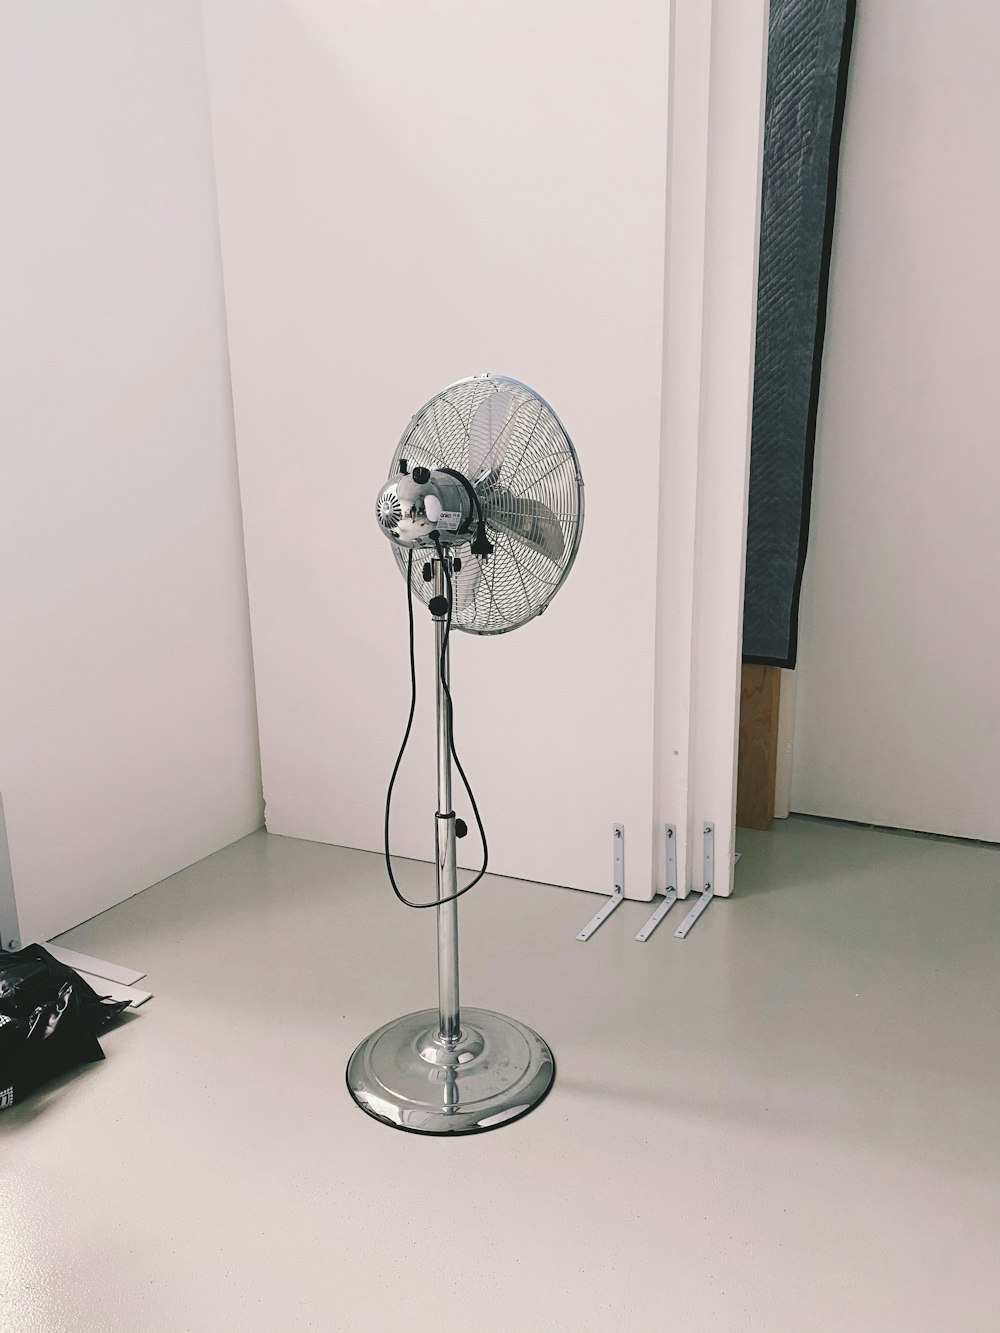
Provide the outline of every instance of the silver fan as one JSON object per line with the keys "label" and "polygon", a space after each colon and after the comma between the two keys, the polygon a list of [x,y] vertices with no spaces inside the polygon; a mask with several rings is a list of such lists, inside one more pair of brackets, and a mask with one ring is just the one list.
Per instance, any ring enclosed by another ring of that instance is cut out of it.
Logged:
{"label": "silver fan", "polygon": [[[478,634],[501,634],[542,613],[571,567],[577,551],[583,519],[583,483],[572,441],[548,403],[524,384],[506,377],[486,375],[457,382],[434,397],[414,416],[391,461],[393,476],[378,496],[378,518],[384,532],[394,540],[397,563],[405,573],[408,546],[433,547],[428,535],[433,529],[462,562],[455,581],[454,628]],[[479,508],[494,552],[492,559],[474,550]],[[419,567],[414,572],[414,591],[427,602],[433,594]],[[456,471],[466,480],[464,485],[453,477]]]}
{"label": "silver fan", "polygon": [[572,441],[548,403],[523,383],[506,377],[485,375],[456,382],[431,399],[412,419],[393,457],[391,477],[378,494],[376,517],[414,594],[428,605],[435,623],[438,807],[435,817],[438,1007],[393,1020],[360,1042],[346,1070],[349,1090],[362,1109],[387,1124],[424,1133],[461,1134],[493,1128],[525,1114],[547,1094],[555,1072],[551,1050],[538,1034],[518,1021],[485,1009],[460,1009],[458,971],[458,896],[455,839],[463,831],[452,807],[452,744],[448,641],[451,628],[482,635],[506,633],[542,613],[569,572],[578,549],[583,521],[583,483]]}

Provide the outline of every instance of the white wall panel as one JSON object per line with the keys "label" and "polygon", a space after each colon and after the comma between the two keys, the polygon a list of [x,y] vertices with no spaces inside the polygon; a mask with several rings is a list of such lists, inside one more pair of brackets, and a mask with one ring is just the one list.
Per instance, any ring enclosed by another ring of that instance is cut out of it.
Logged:
{"label": "white wall panel", "polygon": [[709,820],[714,826],[715,892],[726,896],[733,890],[736,787],[746,529],[752,401],[768,6],[760,0],[715,0],[713,7],[707,171],[704,310],[694,572],[691,694],[689,844],[698,869],[703,825]]}
{"label": "white wall panel", "polygon": [[661,538],[657,614],[656,812],[658,833],[664,822],[678,825],[678,880],[681,896],[704,887],[703,850],[705,823],[714,825],[714,891],[724,897],[733,891],[735,784],[750,417],[753,370],[767,16],[765,0],[675,0],[673,12],[662,467],[660,477]]}
{"label": "white wall panel", "polygon": [[0,375],[4,415],[0,478],[0,780],[23,938],[47,938],[253,830],[261,818],[255,715],[202,35],[196,0],[103,3],[5,4],[0,45],[0,177],[3,181]]}

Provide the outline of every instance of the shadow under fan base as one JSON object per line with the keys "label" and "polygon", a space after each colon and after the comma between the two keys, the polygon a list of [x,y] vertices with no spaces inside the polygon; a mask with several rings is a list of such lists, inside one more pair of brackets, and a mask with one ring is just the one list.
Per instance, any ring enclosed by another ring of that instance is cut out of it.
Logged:
{"label": "shadow under fan base", "polygon": [[552,1086],[555,1071],[553,1055],[540,1035],[518,1021],[485,1009],[463,1008],[461,1040],[451,1052],[438,1039],[438,1010],[429,1008],[391,1021],[370,1035],[356,1048],[347,1066],[347,1085],[352,1097],[365,1112],[385,1124],[411,1132],[442,1135],[475,1133],[497,1128],[523,1116],[543,1099]]}

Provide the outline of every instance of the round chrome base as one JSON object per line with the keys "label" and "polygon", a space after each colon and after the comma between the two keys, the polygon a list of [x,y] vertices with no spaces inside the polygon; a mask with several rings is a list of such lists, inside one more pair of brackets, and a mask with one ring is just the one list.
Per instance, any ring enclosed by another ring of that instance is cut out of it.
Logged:
{"label": "round chrome base", "polygon": [[554,1078],[554,1060],[546,1043],[530,1028],[513,1019],[484,1009],[462,1008],[460,1040],[450,1047],[438,1035],[438,1010],[428,1009],[391,1021],[361,1042],[346,1067],[348,1089],[359,1106],[373,1117],[396,1128],[428,1134],[464,1134],[492,1129],[526,1114],[547,1094]]}

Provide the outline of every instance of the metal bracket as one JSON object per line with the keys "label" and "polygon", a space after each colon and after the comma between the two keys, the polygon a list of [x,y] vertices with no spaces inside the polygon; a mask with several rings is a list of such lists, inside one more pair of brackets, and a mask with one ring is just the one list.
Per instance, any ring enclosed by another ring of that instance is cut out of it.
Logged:
{"label": "metal bracket", "polygon": [[703,827],[703,848],[704,890],[691,910],[674,933],[677,938],[685,938],[695,923],[708,906],[714,894],[714,824],[706,823]]}
{"label": "metal bracket", "polygon": [[578,941],[587,941],[621,903],[624,899],[624,824],[615,824],[613,840],[613,892],[610,899],[588,923],[576,937]]}
{"label": "metal bracket", "polygon": [[665,828],[666,848],[666,885],[663,900],[634,938],[640,942],[646,942],[677,900],[676,843],[676,827],[668,824]]}
{"label": "metal bracket", "polygon": [[132,986],[147,975],[143,972],[103,961],[50,942],[45,947],[57,960],[79,972],[94,976],[124,987]]}

